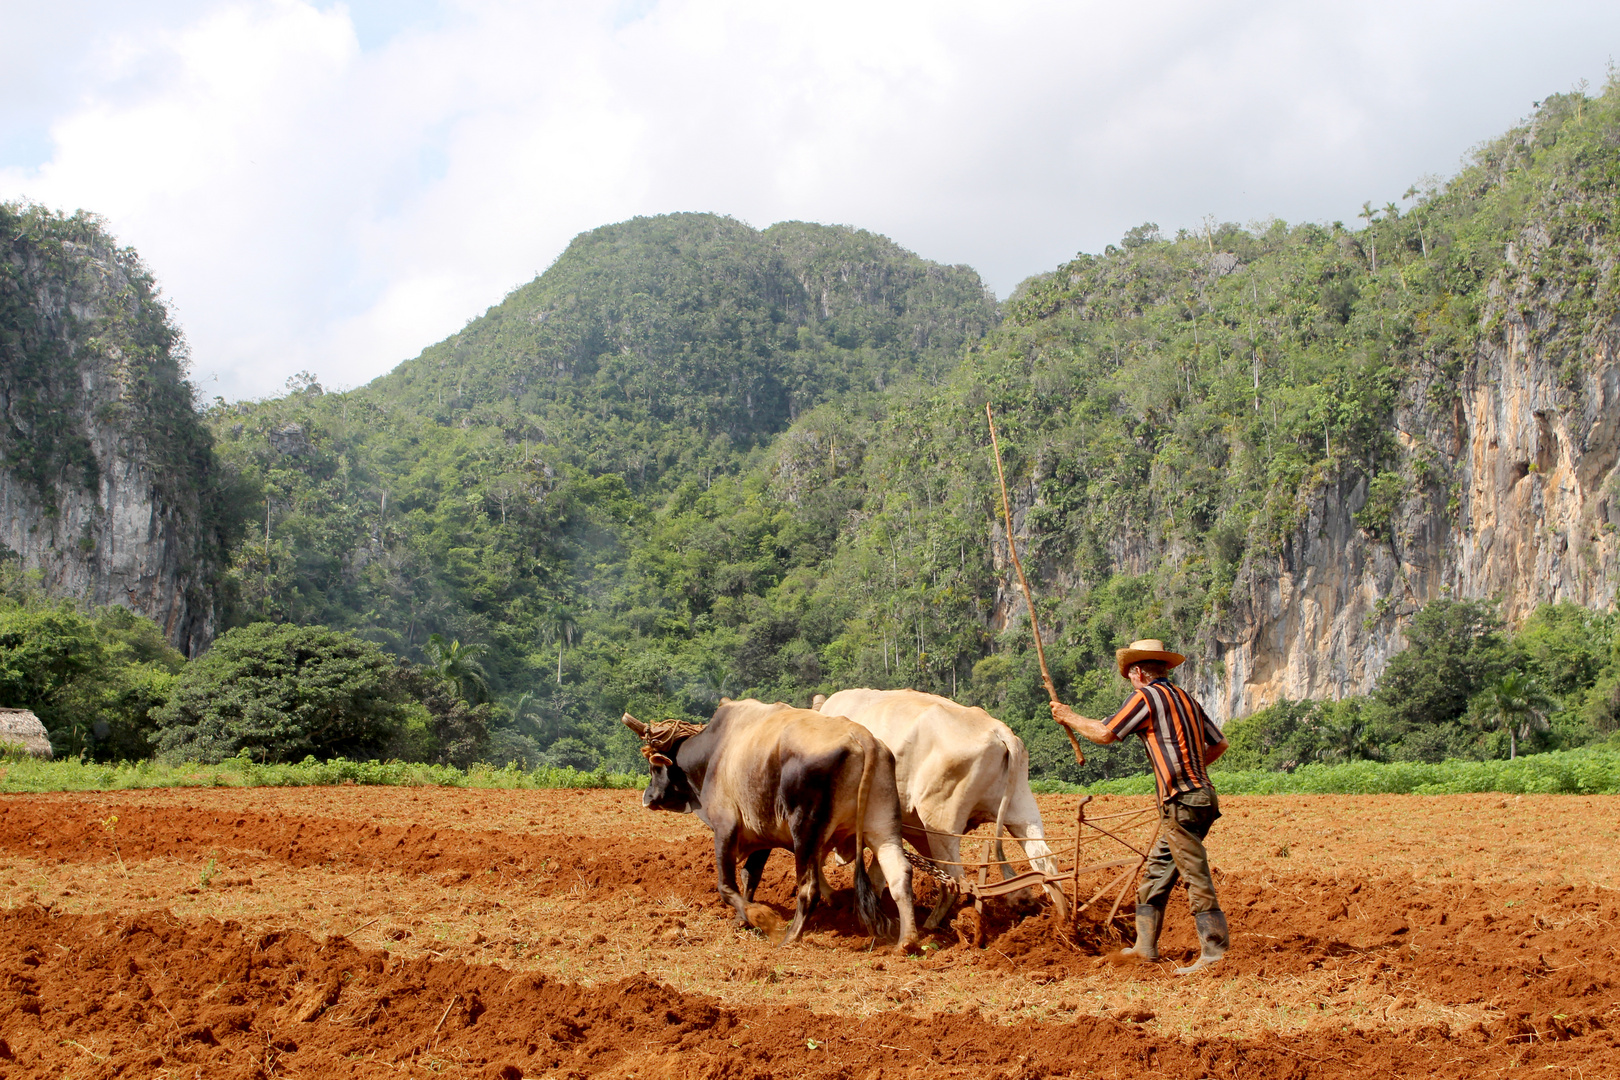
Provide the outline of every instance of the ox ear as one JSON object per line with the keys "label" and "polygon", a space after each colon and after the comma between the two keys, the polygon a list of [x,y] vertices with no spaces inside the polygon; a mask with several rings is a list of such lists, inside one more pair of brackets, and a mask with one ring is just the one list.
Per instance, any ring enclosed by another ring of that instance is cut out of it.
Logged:
{"label": "ox ear", "polygon": [[718,704],[719,706],[723,706],[731,703],[732,699],[728,697],[723,696],[719,699]]}
{"label": "ox ear", "polygon": [[816,694],[812,700],[811,709],[819,712],[827,699],[826,695],[820,694]]}
{"label": "ox ear", "polygon": [[660,753],[652,753],[648,759],[650,764],[655,767],[668,767],[673,764],[672,759],[665,755]]}
{"label": "ox ear", "polygon": [[648,729],[647,725],[639,721],[627,712],[622,715],[622,722],[629,728],[639,736],[645,738]]}

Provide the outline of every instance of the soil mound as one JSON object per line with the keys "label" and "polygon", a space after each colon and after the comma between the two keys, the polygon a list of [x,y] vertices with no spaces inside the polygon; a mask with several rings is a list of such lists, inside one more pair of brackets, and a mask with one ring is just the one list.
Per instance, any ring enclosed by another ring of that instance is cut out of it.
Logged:
{"label": "soil mound", "polygon": [[1523,1076],[1579,1067],[1588,1075],[1612,1075],[1620,1060],[1615,1038],[1590,1018],[1510,1016],[1496,1028],[1454,1032],[1436,1028],[1401,1036],[1356,1032],[1254,1041],[1166,1039],[1143,1032],[1140,1018],[1082,1017],[1068,1024],[995,1025],[975,1015],[880,1015],[868,1020],[818,1015],[807,1008],[729,1009],[702,995],[682,994],[643,976],[591,986],[452,961],[403,960],[338,939],[320,942],[301,932],[253,933],[231,922],[176,923],[165,911],[84,918],[30,906],[0,915],[0,971],[9,1001],[1,1012],[0,1077],[153,1075],[166,1070],[235,1078],[397,1076],[401,1070],[488,1077],[630,1075],[690,1078],[781,1076],[911,1075],[924,1065],[983,1076],[1138,1075],[1145,1067],[1165,1075],[1345,1076],[1385,1070],[1401,1075],[1472,1076],[1487,1068]]}

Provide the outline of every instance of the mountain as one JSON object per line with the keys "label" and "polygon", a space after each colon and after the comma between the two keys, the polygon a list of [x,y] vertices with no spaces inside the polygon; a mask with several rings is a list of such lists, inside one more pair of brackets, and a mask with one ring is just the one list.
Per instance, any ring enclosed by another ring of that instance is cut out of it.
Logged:
{"label": "mountain", "polygon": [[1532,122],[1479,149],[1472,164],[1442,189],[1421,193],[1410,210],[1364,208],[1362,231],[1307,226],[1248,235],[1229,227],[1176,241],[1132,242],[1102,260],[1083,258],[1028,285],[1009,313],[1009,332],[1034,335],[1048,354],[1060,342],[1075,360],[1109,367],[1115,348],[1137,391],[1123,385],[1104,405],[1141,451],[1130,465],[1097,468],[1096,450],[1050,428],[1037,451],[1030,540],[1054,550],[1049,579],[1084,611],[1084,596],[1117,573],[1148,581],[1164,616],[1153,622],[1196,652],[1195,683],[1221,716],[1240,716],[1279,699],[1336,698],[1370,692],[1416,610],[1440,597],[1496,601],[1511,626],[1556,601],[1612,611],[1620,578],[1620,360],[1616,359],[1620,96],[1612,86],[1600,99],[1561,95],[1542,102]]}
{"label": "mountain", "polygon": [[99,605],[119,604],[156,620],[172,643],[188,653],[205,648],[216,626],[216,593],[238,521],[239,491],[213,455],[211,435],[197,414],[183,369],[184,347],[150,276],[131,249],[117,247],[96,218],[81,213],[68,217],[31,206],[0,204],[0,444],[0,552],[22,570],[37,573],[48,590]]}
{"label": "mountain", "polygon": [[[241,540],[232,559],[230,620],[286,620],[355,628],[403,655],[416,655],[433,632],[491,647],[484,661],[497,696],[526,712],[520,749],[565,763],[590,765],[604,749],[603,711],[629,704],[686,713],[709,707],[742,645],[737,625],[717,626],[713,611],[776,586],[786,564],[817,565],[835,546],[846,506],[820,492],[817,513],[763,509],[775,501],[760,471],[785,429],[832,409],[868,414],[895,394],[944,378],[1000,318],[995,301],[972,270],[927,263],[882,237],[849,228],[786,222],[761,231],[715,215],[681,214],[625,222],[581,234],[546,272],[450,338],[364,388],[332,395],[311,381],[272,401],[217,406],[208,416],[226,463],[261,486],[263,530]],[[677,644],[684,653],[672,671],[651,671]]]}
{"label": "mountain", "polygon": [[455,335],[369,386],[338,396],[311,384],[275,401],[223,407],[210,416],[225,459],[265,486],[268,533],[239,543],[232,563],[239,619],[260,617],[351,626],[408,655],[433,632],[487,645],[491,682],[514,717],[504,745],[514,755],[584,764],[633,754],[611,721],[622,711],[702,717],[723,694],[796,700],[847,685],[918,686],[987,705],[1027,736],[1037,771],[1079,779],[1133,766],[1129,749],[1111,749],[1077,772],[1045,712],[1000,521],[983,408],[999,417],[1019,540],[1044,609],[1050,659],[1064,695],[1095,715],[1116,706],[1123,687],[1108,665],[1115,645],[1139,636],[1167,637],[1193,656],[1184,676],[1223,720],[1284,699],[1345,697],[1371,691],[1417,609],[1437,599],[1494,599],[1512,624],[1546,601],[1613,608],[1617,573],[1615,176],[1620,176],[1620,93],[1554,96],[1445,185],[1362,211],[1360,224],[1216,226],[1166,237],[1152,224],[1024,283],[999,311],[970,270],[932,265],[869,233],[793,222],[761,231],[712,214],[636,219],[580,235],[551,268]]}
{"label": "mountain", "polygon": [[[730,218],[696,213],[637,219],[582,233],[544,274],[384,378],[341,395],[306,377],[272,400],[214,405],[204,418],[215,445],[174,413],[175,448],[157,453],[154,429],[110,428],[109,445],[148,470],[154,507],[210,552],[240,519],[216,595],[223,622],[285,621],[346,627],[416,659],[431,635],[478,646],[502,722],[486,751],[493,760],[637,764],[618,714],[706,717],[721,696],[792,700],[851,685],[916,686],[987,706],[1026,737],[1036,774],[1083,780],[1139,767],[1133,746],[1103,748],[1082,770],[1048,720],[1000,517],[984,407],[998,417],[1018,543],[1041,605],[1049,659],[1064,698],[1099,716],[1122,700],[1112,649],[1136,637],[1165,637],[1191,656],[1182,677],[1223,721],[1281,702],[1391,693],[1379,680],[1411,638],[1549,611],[1519,652],[1491,637],[1489,670],[1538,665],[1597,623],[1566,603],[1612,612],[1620,576],[1620,367],[1615,347],[1620,309],[1620,88],[1553,97],[1444,184],[1361,210],[1359,223],[1209,225],[1168,235],[1151,223],[1028,281],[999,306],[969,268],[937,266],[859,229],[785,222],[760,232]],[[50,515],[113,459],[44,426],[48,468],[7,474],[36,495],[25,520],[53,532],[33,549],[70,565],[74,540]],[[1606,637],[1559,686],[1561,717],[1548,739],[1570,745],[1603,733],[1620,708],[1576,708],[1620,667]],[[1427,755],[1472,739],[1456,715],[1407,718],[1370,736],[1340,714],[1347,746],[1374,742],[1385,757]],[[20,416],[121,417],[73,388],[104,386],[59,358],[60,376],[17,366],[50,406]],[[76,365],[106,341],[7,316]],[[126,384],[181,408],[179,374]],[[1444,739],[1412,734],[1426,723],[1452,725]]]}
{"label": "mountain", "polygon": [[996,301],[971,269],[927,263],[882,237],[850,228],[787,221],[760,232],[730,218],[707,214],[675,214],[608,225],[578,236],[546,272],[455,334],[361,391],[362,398],[403,404],[439,423],[474,422],[493,409],[531,424],[538,440],[569,445],[572,459],[597,470],[661,474],[684,454],[701,456],[715,438],[742,449],[761,445],[816,403],[851,392],[876,392],[901,379],[950,371],[963,344],[983,336],[998,320]]}

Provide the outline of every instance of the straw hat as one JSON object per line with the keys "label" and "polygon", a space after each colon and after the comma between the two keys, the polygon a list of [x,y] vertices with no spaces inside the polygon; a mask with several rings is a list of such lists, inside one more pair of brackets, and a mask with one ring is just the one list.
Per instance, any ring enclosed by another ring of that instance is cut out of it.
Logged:
{"label": "straw hat", "polygon": [[1128,647],[1116,650],[1117,665],[1121,676],[1125,676],[1130,666],[1141,661],[1149,660],[1165,662],[1171,669],[1185,662],[1186,656],[1167,650],[1162,641],[1157,639],[1143,639],[1131,643]]}

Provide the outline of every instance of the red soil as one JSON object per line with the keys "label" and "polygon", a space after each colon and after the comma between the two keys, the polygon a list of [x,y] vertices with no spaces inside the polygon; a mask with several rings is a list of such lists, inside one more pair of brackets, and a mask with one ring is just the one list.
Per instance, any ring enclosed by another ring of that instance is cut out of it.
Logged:
{"label": "red soil", "polygon": [[[1049,913],[987,912],[987,948],[973,949],[970,910],[919,959],[878,958],[854,922],[845,889],[804,946],[780,951],[724,935],[706,832],[689,820],[642,814],[626,794],[413,792],[419,824],[402,824],[400,793],[352,788],[332,793],[174,792],[0,799],[0,884],[13,886],[0,923],[0,1077],[500,1076],[834,1077],[864,1080],[928,1073],[1027,1078],[1055,1075],[1241,1077],[1620,1075],[1620,894],[1601,885],[1418,877],[1406,871],[1333,876],[1249,866],[1223,874],[1219,889],[1236,938],[1230,957],[1209,975],[1183,981],[1152,965],[1113,967],[1105,959],[1118,943],[1093,922],[1074,940],[1059,940]],[[523,899],[565,926],[595,933],[576,948],[552,937],[551,954],[573,949],[576,978],[477,959],[480,933],[458,948],[376,947],[311,927],[301,906],[277,894],[251,922],[181,913],[199,862],[218,853],[234,876],[208,890],[284,875],[351,890],[336,901],[360,924],[380,880],[419,890],[451,924]],[[704,959],[679,988],[609,960],[614,951],[636,962],[703,943],[740,961],[723,972]],[[833,994],[764,999],[782,975],[777,958],[790,958],[808,984],[870,990],[887,1011],[861,1013]],[[938,1002],[951,987],[986,992],[1005,1006],[924,1011],[909,1003],[915,986]],[[167,873],[174,899],[168,906],[130,903],[130,874],[152,881]],[[785,913],[792,900],[781,855],[759,895]],[[1164,945],[1173,957],[1192,954],[1185,912],[1172,912]],[[1200,1011],[1211,1024],[1191,1035],[1171,1022],[1176,1009]],[[1036,997],[1057,994],[1043,1021],[1026,1018]],[[652,904],[652,895],[680,898],[684,919]],[[1111,998],[1100,1010],[1076,1002],[1089,993]]]}

